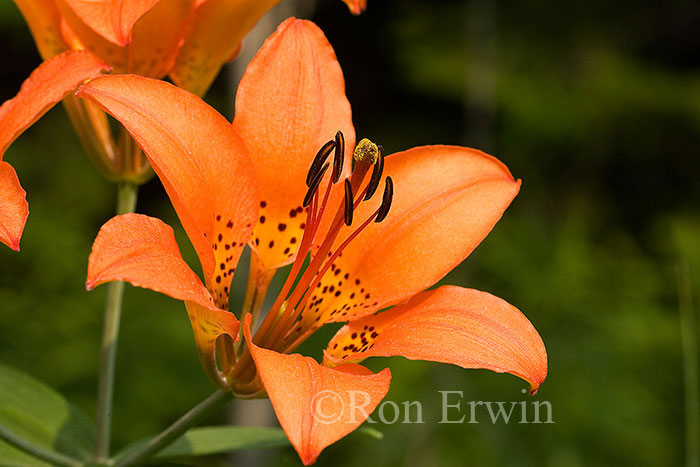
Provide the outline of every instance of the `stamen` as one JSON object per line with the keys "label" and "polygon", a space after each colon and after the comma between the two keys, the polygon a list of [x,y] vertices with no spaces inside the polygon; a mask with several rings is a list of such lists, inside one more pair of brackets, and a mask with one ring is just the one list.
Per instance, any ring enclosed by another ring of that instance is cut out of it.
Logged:
{"label": "stamen", "polygon": [[364,138],[356,145],[353,156],[356,161],[361,162],[365,161],[372,164],[376,163],[379,156],[379,150],[376,144],[371,142],[368,138]]}
{"label": "stamen", "polygon": [[383,149],[380,144],[378,147],[379,156],[376,164],[374,164],[373,170],[368,186],[366,194],[363,200],[369,200],[373,196],[377,189],[381,180],[384,164],[384,156]]}
{"label": "stamen", "polygon": [[339,129],[335,136],[335,143],[334,164],[333,183],[337,183],[342,173],[343,169],[343,165],[345,149],[345,142],[343,133]]}
{"label": "stamen", "polygon": [[314,177],[311,181],[306,195],[302,204],[304,207],[308,207],[316,191],[317,191],[321,181],[326,171],[329,167],[329,163],[325,163],[321,170],[316,173]]}
{"label": "stamen", "polygon": [[385,219],[389,212],[391,205],[393,197],[393,182],[391,177],[387,176],[386,179],[385,190],[384,190],[382,203],[378,210],[377,216],[374,221],[378,223]]}
{"label": "stamen", "polygon": [[[294,323],[306,308],[311,295],[326,273],[343,251],[372,221],[380,217],[380,211],[386,211],[383,215],[385,218],[391,204],[393,192],[393,183],[390,177],[387,177],[387,185],[384,192],[384,200],[381,206],[345,239],[342,243],[332,254],[328,252],[329,256],[328,260],[319,268],[310,282],[301,289],[305,291],[303,297],[298,301],[294,298],[296,294],[293,294],[289,301],[290,309],[295,310],[293,315],[291,315],[287,322]],[[295,337],[295,333],[291,328],[283,338],[285,344]],[[314,332],[317,327],[311,326],[305,329],[303,336],[299,338],[302,340],[309,335]],[[317,322],[324,324],[323,318]],[[303,283],[301,282],[296,286],[298,287]],[[287,349],[292,348],[287,345]],[[316,316],[317,321],[319,317],[320,316]]]}
{"label": "stamen", "polygon": [[352,223],[353,217],[353,197],[352,188],[349,180],[345,178],[345,209],[344,213],[345,223],[349,227]]}
{"label": "stamen", "polygon": [[336,141],[330,140],[322,146],[315,157],[308,172],[306,182],[307,186],[310,186],[312,181],[317,173],[320,169],[336,145]]}

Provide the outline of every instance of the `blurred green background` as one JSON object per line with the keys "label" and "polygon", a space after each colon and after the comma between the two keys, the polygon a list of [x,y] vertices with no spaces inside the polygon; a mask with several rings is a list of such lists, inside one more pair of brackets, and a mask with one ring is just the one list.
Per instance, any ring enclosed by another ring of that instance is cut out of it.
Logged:
{"label": "blurred green background", "polygon": [[[519,307],[539,330],[549,353],[549,377],[534,398],[521,394],[526,384],[511,376],[401,359],[369,361],[374,370],[390,364],[394,378],[387,400],[422,402],[424,424],[376,424],[384,440],[355,433],[323,451],[318,466],[395,466],[596,465],[671,466],[685,463],[685,393],[677,265],[686,265],[695,303],[700,302],[700,4],[693,1],[642,2],[507,0],[440,1],[370,0],[366,14],[353,18],[338,0],[319,0],[315,7],[302,3],[300,11],[323,27],[344,69],[358,135],[380,142],[389,153],[423,144],[460,144],[480,148],[500,158],[523,183],[520,194],[485,242],[443,282],[489,291]],[[87,258],[97,230],[113,213],[115,188],[102,180],[79,146],[62,108],[56,108],[12,145],[5,157],[16,169],[27,193],[31,212],[19,254],[0,248],[0,361],[24,370],[54,387],[94,418],[97,354],[105,289],[84,291]],[[215,389],[201,371],[183,304],[153,292],[129,287],[126,294],[117,370],[113,443],[115,447],[156,433]],[[468,401],[550,401],[554,424],[492,423],[487,413],[479,410],[476,424],[441,424],[441,391],[463,391],[465,408]],[[0,101],[13,96],[39,59],[27,27],[12,1],[0,3]],[[191,249],[157,179],[142,188],[137,211],[160,217],[176,228],[182,249],[192,259]],[[299,465],[290,447],[231,459],[210,458],[201,465]],[[221,75],[207,99],[231,118],[233,81],[240,72],[240,64]],[[264,419],[265,407],[237,404],[228,409],[228,418]],[[286,0],[270,19],[285,16],[292,0]],[[315,356],[329,330],[306,349]]]}

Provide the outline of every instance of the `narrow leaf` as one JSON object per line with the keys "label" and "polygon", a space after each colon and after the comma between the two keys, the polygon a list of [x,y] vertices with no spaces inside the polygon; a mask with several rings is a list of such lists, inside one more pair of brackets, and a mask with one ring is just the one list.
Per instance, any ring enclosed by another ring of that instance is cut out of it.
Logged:
{"label": "narrow leaf", "polygon": [[[188,456],[200,456],[216,454],[248,449],[267,449],[291,446],[288,440],[281,428],[269,427],[223,426],[210,426],[190,429],[181,437],[157,454],[155,457],[161,459]],[[123,449],[115,458],[120,459],[149,442],[149,438],[135,442]]]}
{"label": "narrow leaf", "polygon": [[[93,424],[84,413],[72,405],[56,391],[30,376],[0,363],[0,424],[17,435],[39,446],[81,459],[87,459],[91,454],[95,436]],[[0,459],[17,459],[20,465],[28,465],[22,461],[24,455],[4,442],[0,440]],[[39,465],[37,460],[30,465]]]}

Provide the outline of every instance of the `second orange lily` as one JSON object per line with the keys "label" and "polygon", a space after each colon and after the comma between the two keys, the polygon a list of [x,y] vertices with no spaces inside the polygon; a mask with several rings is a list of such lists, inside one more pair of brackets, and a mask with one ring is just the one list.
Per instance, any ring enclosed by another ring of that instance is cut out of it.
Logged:
{"label": "second orange lily", "polygon": [[[192,94],[162,82],[134,76],[109,76],[93,80],[79,90],[78,96],[89,99],[120,120],[143,149],[160,178],[199,257],[204,274],[204,284],[181,257],[171,228],[155,218],[137,214],[117,216],[103,226],[95,241],[88,268],[87,288],[120,279],[185,301],[204,370],[220,387],[242,397],[268,396],[289,439],[306,465],[313,463],[324,448],[358,427],[387,394],[390,378],[388,368],[375,374],[357,363],[370,356],[401,356],[514,374],[526,380],[534,393],[547,376],[547,355],[540,336],[519,310],[489,293],[449,286],[425,291],[467,257],[494,226],[521,187],[501,162],[477,150],[452,146],[424,146],[384,157],[382,148],[365,139],[357,145],[341,69],[323,33],[311,22],[289,19],[280,26],[249,65],[238,91],[233,125]],[[243,339],[239,340],[240,322],[229,310],[229,287],[242,249],[247,243],[253,251],[248,293],[241,314]],[[316,330],[329,322],[347,322],[325,348],[323,363],[292,352]],[[293,268],[274,305],[263,318],[260,307],[276,269],[291,262]],[[366,395],[362,413],[346,410],[357,392]],[[318,396],[330,390],[335,396],[320,410]],[[318,411],[340,414],[331,422],[317,418]]]}

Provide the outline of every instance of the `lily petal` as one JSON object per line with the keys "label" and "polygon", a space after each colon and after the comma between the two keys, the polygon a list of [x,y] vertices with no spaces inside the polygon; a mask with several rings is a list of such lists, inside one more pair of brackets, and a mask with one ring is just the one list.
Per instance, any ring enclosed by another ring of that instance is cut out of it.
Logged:
{"label": "lily petal", "polygon": [[129,48],[129,73],[156,78],[161,78],[168,74],[173,67],[180,49],[186,25],[194,8],[194,0],[161,0],[134,25],[131,44]]}
{"label": "lily petal", "polygon": [[[158,78],[168,73],[174,64],[195,0],[169,0],[149,1],[131,0],[128,5],[122,5],[122,10],[105,9],[105,0],[97,4],[91,2],[88,9],[85,0],[58,0],[64,20],[62,27],[63,37],[70,41],[73,48],[85,48],[97,55],[106,59],[113,68],[115,73],[131,73]],[[86,13],[95,9],[93,17]]]}
{"label": "lily petal", "polygon": [[388,392],[391,375],[388,368],[375,374],[361,365],[343,364],[332,369],[319,365],[314,359],[296,354],[282,354],[256,346],[250,338],[250,314],[244,322],[244,334],[262,382],[275,410],[280,424],[305,465],[313,464],[323,449],[351,432],[363,423]]}
{"label": "lily petal", "polygon": [[[235,116],[233,125],[246,142],[251,153],[260,185],[262,205],[259,222],[255,228],[253,248],[268,269],[280,267],[292,261],[299,246],[307,216],[301,207],[307,188],[305,181],[310,165],[318,150],[340,130],[344,133],[346,143],[345,174],[349,173],[355,138],[350,106],[345,94],[343,75],[332,48],[320,29],[311,22],[290,18],[281,24],[248,66],[237,91]],[[338,201],[344,190],[340,183],[335,191]],[[338,206],[337,202],[331,202],[329,206]],[[326,189],[322,184],[321,193]]]}
{"label": "lily petal", "polygon": [[98,76],[110,69],[103,62],[93,55],[85,51],[66,51],[44,62],[32,72],[30,76],[26,79],[17,95],[0,106],[0,160],[10,144],[27,128],[35,122],[66,95],[77,87],[84,81]]}
{"label": "lily petal", "polygon": [[164,82],[131,75],[101,77],[83,86],[75,95],[91,99],[122,123],[142,148],[162,182],[199,257],[208,288],[216,291],[215,301],[221,305],[228,302],[228,288],[242,249],[248,240],[257,216],[259,201],[254,171],[244,143],[223,116],[191,93]]}
{"label": "lily petal", "polygon": [[208,0],[200,2],[192,18],[189,33],[186,37],[170,76],[176,84],[200,96],[206,92],[221,68],[239,49],[243,39],[263,15],[280,0]]}
{"label": "lily petal", "polygon": [[89,259],[86,286],[88,290],[106,282],[117,281],[125,281],[135,286],[151,289],[179,300],[194,302],[206,307],[213,307],[213,300],[199,278],[182,259],[172,228],[158,219],[143,215],[130,213],[114,217],[102,226],[94,242]]}
{"label": "lily petal", "polygon": [[28,215],[28,204],[26,200],[26,193],[21,187],[17,176],[11,165],[4,161],[0,161],[0,242],[6,245],[15,251],[19,251],[19,243]]}
{"label": "lily petal", "polygon": [[131,34],[135,23],[160,0],[59,0],[71,9],[77,17],[89,27],[106,39],[115,44],[123,47],[131,42]]}
{"label": "lily petal", "polygon": [[350,361],[356,362],[372,356],[402,356],[412,360],[426,360],[453,364],[466,368],[481,368],[514,374],[528,382],[533,394],[547,376],[547,355],[542,339],[527,318],[516,308],[499,298],[485,292],[452,286],[445,286],[419,294],[406,303],[389,310],[349,323],[339,330],[324,353],[324,364],[333,365]]}
{"label": "lily petal", "polygon": [[[217,347],[217,341],[221,336],[235,342],[238,338],[240,324],[233,313],[210,307],[205,307],[193,302],[185,302],[188,314],[192,327],[201,364],[208,377],[223,390],[230,390],[231,383],[217,365],[216,351]],[[228,361],[223,358],[222,364],[228,365]]]}
{"label": "lily petal", "polygon": [[361,14],[366,9],[367,5],[367,0],[342,0],[347,5],[349,9],[352,14],[357,15]]}
{"label": "lily petal", "polygon": [[30,30],[42,58],[46,60],[70,48],[61,35],[61,16],[54,0],[13,0],[21,12]]}
{"label": "lily petal", "polygon": [[[393,304],[399,303],[432,285],[465,259],[492,229],[519,190],[520,182],[513,179],[507,168],[495,158],[476,150],[450,146],[430,146],[417,148],[389,156],[385,160],[385,173],[393,178],[394,198],[387,218],[380,223],[372,223],[346,248],[323,278],[311,300],[314,305],[302,315],[306,327],[329,322],[351,321]],[[354,219],[366,219],[380,204],[381,196],[376,195],[369,202],[361,203]]]}

